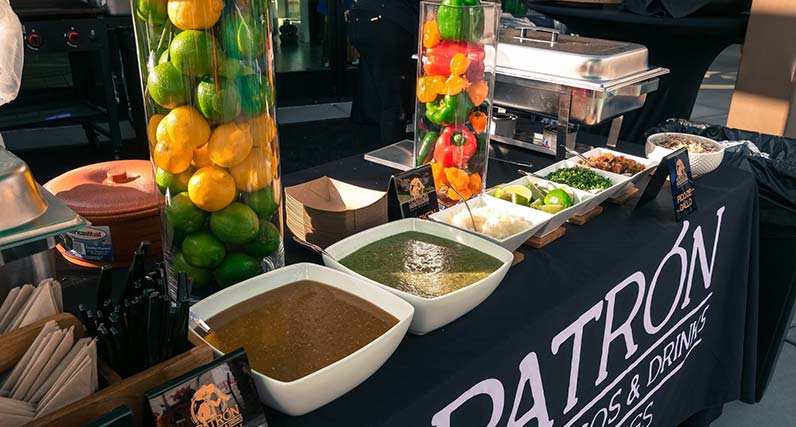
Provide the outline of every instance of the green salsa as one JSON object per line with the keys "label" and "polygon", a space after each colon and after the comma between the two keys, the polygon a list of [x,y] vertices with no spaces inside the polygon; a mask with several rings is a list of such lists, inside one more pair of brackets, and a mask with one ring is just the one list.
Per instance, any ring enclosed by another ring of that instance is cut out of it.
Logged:
{"label": "green salsa", "polygon": [[501,261],[489,255],[454,241],[419,232],[411,231],[387,237],[367,245],[340,260],[342,265],[374,281],[414,295],[426,298],[438,297],[468,286],[486,277],[502,266]]}

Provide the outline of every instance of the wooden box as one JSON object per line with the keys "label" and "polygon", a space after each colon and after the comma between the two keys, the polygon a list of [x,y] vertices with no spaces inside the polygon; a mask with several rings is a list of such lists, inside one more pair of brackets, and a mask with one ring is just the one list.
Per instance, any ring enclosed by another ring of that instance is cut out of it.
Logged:
{"label": "wooden box", "polygon": [[[64,407],[52,413],[32,421],[25,426],[40,427],[62,425],[82,425],[94,420],[122,405],[126,405],[134,412],[134,426],[144,426],[149,407],[145,404],[144,393],[147,391],[212,361],[214,357],[211,348],[199,340],[191,339],[193,346],[190,350],[132,376],[124,379],[99,359],[98,364],[100,389],[92,395]],[[47,321],[54,320],[63,328],[75,325],[75,337],[83,337],[85,333],[81,322],[70,313],[62,313],[0,336],[0,343],[6,351],[0,352],[0,373],[9,370],[19,361]]]}

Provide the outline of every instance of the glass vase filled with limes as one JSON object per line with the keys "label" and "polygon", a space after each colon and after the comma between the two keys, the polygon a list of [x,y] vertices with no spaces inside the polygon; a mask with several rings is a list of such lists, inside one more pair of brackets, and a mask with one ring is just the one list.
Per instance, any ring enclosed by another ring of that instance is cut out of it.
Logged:
{"label": "glass vase filled with limes", "polygon": [[200,297],[259,274],[284,265],[283,233],[278,140],[275,116],[274,72],[268,0],[133,0],[134,23],[147,122],[147,134],[156,182],[165,199],[162,215],[164,252],[171,284],[179,272],[186,272],[192,279],[194,295]]}

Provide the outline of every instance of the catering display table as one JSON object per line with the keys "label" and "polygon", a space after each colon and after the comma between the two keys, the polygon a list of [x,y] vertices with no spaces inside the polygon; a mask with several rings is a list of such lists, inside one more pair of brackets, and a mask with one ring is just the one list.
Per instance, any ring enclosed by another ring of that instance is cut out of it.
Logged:
{"label": "catering display table", "polygon": [[[664,188],[656,201],[634,213],[631,206],[606,205],[604,213],[584,226],[568,226],[567,235],[542,249],[521,248],[526,259],[512,268],[500,286],[485,302],[455,322],[424,336],[408,335],[388,362],[364,383],[335,401],[303,417],[290,417],[268,410],[269,422],[275,426],[549,426],[675,426],[706,408],[737,399],[753,402],[757,315],[757,193],[754,177],[738,170],[725,167],[696,180],[697,211],[682,223],[674,222],[669,188]],[[284,185],[289,186],[325,175],[369,188],[385,190],[393,170],[366,162],[359,155],[285,176]],[[516,178],[516,166],[491,161],[489,167],[489,186]],[[319,257],[293,244],[287,237],[287,262],[320,261]],[[533,161],[537,170],[553,159],[520,152],[512,160]]]}

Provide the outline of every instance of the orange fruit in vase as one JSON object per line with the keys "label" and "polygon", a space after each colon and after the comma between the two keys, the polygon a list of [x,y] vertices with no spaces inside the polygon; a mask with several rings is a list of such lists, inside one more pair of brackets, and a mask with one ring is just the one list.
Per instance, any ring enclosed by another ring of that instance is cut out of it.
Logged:
{"label": "orange fruit in vase", "polygon": [[194,150],[193,157],[192,166],[199,168],[212,165],[208,152],[208,144],[206,144]]}
{"label": "orange fruit in vase", "polygon": [[231,175],[223,169],[216,166],[208,166],[200,169],[194,173],[188,183],[188,193],[191,200],[196,206],[203,210],[210,212],[214,212],[222,209],[230,204],[236,198],[236,192],[235,183]]}
{"label": "orange fruit in vase", "polygon": [[226,123],[218,126],[212,133],[208,142],[207,147],[209,158],[217,165],[223,167],[231,167],[244,161],[252,150],[253,142],[253,138],[249,131],[249,126],[244,124],[234,123]]}
{"label": "orange fruit in vase", "polygon": [[172,23],[178,28],[184,30],[190,30],[209,29],[220,19],[224,4],[224,0],[169,0],[167,7],[168,15]]}
{"label": "orange fruit in vase", "polygon": [[156,132],[159,124],[165,116],[161,114],[153,114],[150,118],[147,127],[147,135],[150,149],[154,148],[157,143],[157,136]]}
{"label": "orange fruit in vase", "polygon": [[274,121],[267,112],[266,112],[259,115],[245,119],[239,119],[239,123],[245,123],[249,125],[249,129],[254,146],[261,146],[270,143],[274,138],[276,134],[276,125]]}
{"label": "orange fruit in vase", "polygon": [[230,173],[235,181],[236,187],[239,191],[252,192],[262,189],[271,184],[274,176],[274,170],[272,164],[273,157],[272,157],[269,146],[267,145],[260,147],[254,147],[246,158],[237,165],[230,167]]}
{"label": "orange fruit in vase", "polygon": [[207,142],[211,134],[210,126],[208,122],[201,113],[195,108],[187,105],[178,107],[170,111],[160,122],[157,129],[157,137],[159,142],[167,134],[170,140],[187,145],[190,145],[192,150],[202,146]]}
{"label": "orange fruit in vase", "polygon": [[187,170],[190,166],[193,155],[193,148],[189,145],[173,141],[167,138],[159,140],[152,152],[152,157],[156,166],[165,171],[172,174],[179,174]]}

